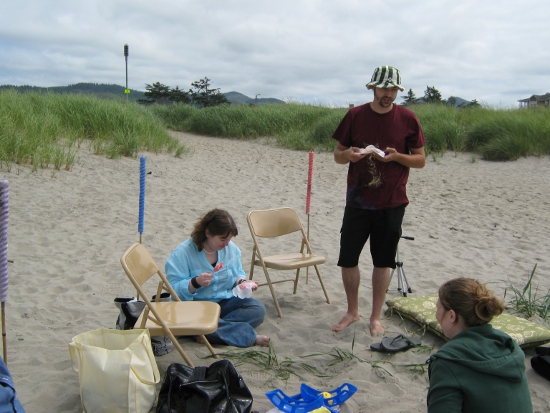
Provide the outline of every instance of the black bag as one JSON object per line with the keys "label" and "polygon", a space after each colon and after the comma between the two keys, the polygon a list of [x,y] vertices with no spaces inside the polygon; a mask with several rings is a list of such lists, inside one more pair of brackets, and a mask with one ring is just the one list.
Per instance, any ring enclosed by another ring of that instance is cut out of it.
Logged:
{"label": "black bag", "polygon": [[142,312],[145,307],[145,301],[138,300],[134,297],[128,298],[118,297],[114,299],[115,305],[120,311],[116,321],[116,329],[123,330],[133,329],[135,324]]}
{"label": "black bag", "polygon": [[[123,330],[133,329],[137,321],[144,309],[146,304],[143,300],[138,300],[134,297],[128,298],[118,297],[113,300],[115,305],[120,311],[120,312],[116,321],[116,329]],[[153,350],[155,356],[161,356],[167,354],[173,350],[173,344],[168,336],[156,336],[151,338],[151,342]],[[160,301],[170,301],[171,297],[169,293],[161,293]],[[156,294],[151,298],[151,302],[156,300]]]}
{"label": "black bag", "polygon": [[208,367],[204,366],[198,366],[194,368],[178,363],[171,364],[167,370],[159,394],[156,413],[250,413],[253,401],[252,394],[231,362],[227,360],[220,360],[213,363]]}
{"label": "black bag", "polygon": [[[141,300],[137,300],[134,296],[130,298],[118,297],[113,300],[115,305],[120,311],[119,315],[116,322],[116,329],[122,330],[133,329],[135,324],[145,307],[145,302]],[[170,293],[164,292],[166,293],[161,293],[160,301],[171,301]],[[155,302],[156,298],[155,294],[150,300]]]}
{"label": "black bag", "polygon": [[539,374],[549,380],[550,380],[550,348],[546,347],[537,347],[536,350],[537,355],[531,358],[531,365],[534,370]]}

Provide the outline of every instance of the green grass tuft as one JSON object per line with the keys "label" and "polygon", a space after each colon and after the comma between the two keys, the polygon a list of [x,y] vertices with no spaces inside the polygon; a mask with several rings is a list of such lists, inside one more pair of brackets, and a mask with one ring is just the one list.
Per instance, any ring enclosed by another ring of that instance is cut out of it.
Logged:
{"label": "green grass tuft", "polygon": [[528,318],[536,316],[541,317],[544,322],[548,322],[550,315],[550,290],[544,295],[539,295],[538,288],[533,286],[533,280],[537,266],[536,263],[530,274],[526,283],[522,289],[518,289],[512,283],[505,291],[504,298],[506,298],[507,292],[510,289],[514,295],[507,304],[507,308],[512,310]]}

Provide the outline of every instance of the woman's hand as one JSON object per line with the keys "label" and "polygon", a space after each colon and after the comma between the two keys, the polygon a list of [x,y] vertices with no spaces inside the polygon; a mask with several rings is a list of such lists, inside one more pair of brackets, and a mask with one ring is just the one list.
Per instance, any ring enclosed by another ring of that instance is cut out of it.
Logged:
{"label": "woman's hand", "polygon": [[237,280],[236,284],[232,291],[234,296],[243,299],[251,297],[253,291],[257,290],[258,286],[258,282],[256,281],[249,280],[240,276]]}
{"label": "woman's hand", "polygon": [[239,277],[237,280],[236,285],[241,289],[245,289],[249,284],[252,291],[257,291],[259,282],[257,281],[249,280],[245,278]]}
{"label": "woman's hand", "polygon": [[202,272],[198,277],[197,275],[196,280],[201,287],[205,287],[210,285],[214,274],[212,271],[212,273]]}

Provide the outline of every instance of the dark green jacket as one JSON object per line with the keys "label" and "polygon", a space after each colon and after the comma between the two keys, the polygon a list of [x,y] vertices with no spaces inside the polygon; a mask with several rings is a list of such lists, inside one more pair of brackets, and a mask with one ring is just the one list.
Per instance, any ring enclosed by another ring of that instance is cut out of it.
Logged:
{"label": "dark green jacket", "polygon": [[430,387],[427,398],[428,413],[438,413],[469,412],[482,413],[496,412],[533,413],[532,404],[525,372],[524,352],[511,337],[489,325],[470,327],[456,335],[428,360]]}

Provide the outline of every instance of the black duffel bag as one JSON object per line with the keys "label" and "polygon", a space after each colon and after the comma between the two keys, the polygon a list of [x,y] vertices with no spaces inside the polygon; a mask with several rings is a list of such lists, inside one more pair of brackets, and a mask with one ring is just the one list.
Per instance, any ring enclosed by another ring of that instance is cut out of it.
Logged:
{"label": "black duffel bag", "polygon": [[219,360],[208,366],[198,366],[194,368],[178,363],[171,364],[167,370],[159,394],[156,413],[250,413],[253,401],[252,395],[244,381],[231,362],[227,360]]}

